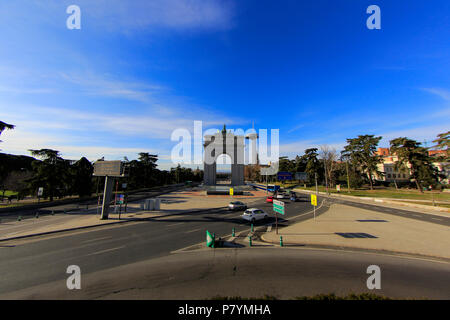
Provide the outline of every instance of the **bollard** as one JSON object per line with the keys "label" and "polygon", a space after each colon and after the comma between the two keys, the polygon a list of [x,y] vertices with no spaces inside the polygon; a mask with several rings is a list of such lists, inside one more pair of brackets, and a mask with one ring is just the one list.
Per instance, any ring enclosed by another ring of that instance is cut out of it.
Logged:
{"label": "bollard", "polygon": [[249,238],[249,245],[251,248],[252,244],[252,237],[251,236],[247,237]]}
{"label": "bollard", "polygon": [[283,239],[281,235],[280,238],[280,246],[283,247]]}
{"label": "bollard", "polygon": [[54,210],[52,210],[51,213],[52,217],[54,214]]}
{"label": "bollard", "polygon": [[36,212],[35,218],[37,218],[35,219],[39,218],[39,212]]}
{"label": "bollard", "polygon": [[21,215],[20,217],[19,215],[17,221],[21,221],[22,219]]}
{"label": "bollard", "polygon": [[232,228],[232,237],[235,237],[235,228]]}
{"label": "bollard", "polygon": [[252,222],[251,227],[251,232],[255,231],[254,230],[254,227]]}

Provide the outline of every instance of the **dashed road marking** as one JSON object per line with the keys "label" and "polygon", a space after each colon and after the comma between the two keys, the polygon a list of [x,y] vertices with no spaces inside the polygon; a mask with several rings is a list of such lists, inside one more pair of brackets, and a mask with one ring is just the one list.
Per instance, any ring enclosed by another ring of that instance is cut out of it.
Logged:
{"label": "dashed road marking", "polygon": [[117,250],[124,248],[126,247],[124,246],[119,246],[121,247],[117,247],[113,248],[100,251],[95,252],[90,254],[88,254],[88,256],[101,254],[104,253]]}
{"label": "dashed road marking", "polygon": [[93,242],[96,241],[108,239],[110,239],[113,237],[101,237],[103,238],[99,238],[87,240],[82,242],[83,243]]}
{"label": "dashed road marking", "polygon": [[167,227],[171,227],[182,224],[184,223],[182,222],[178,223],[176,223],[167,225]]}
{"label": "dashed road marking", "polygon": [[203,229],[204,228],[197,228],[199,229],[189,230],[191,231],[187,231],[184,233],[191,233],[199,231]]}

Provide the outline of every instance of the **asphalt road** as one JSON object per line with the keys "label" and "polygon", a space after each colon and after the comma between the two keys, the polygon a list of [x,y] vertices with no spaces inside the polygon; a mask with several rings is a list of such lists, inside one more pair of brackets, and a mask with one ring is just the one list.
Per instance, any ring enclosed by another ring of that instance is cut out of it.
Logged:
{"label": "asphalt road", "polygon": [[[230,235],[233,227],[244,236],[250,231],[250,225],[239,217],[242,212],[230,212],[222,210],[218,210],[207,213],[197,213],[173,215],[169,217],[153,219],[146,221],[129,223],[112,227],[103,227],[88,231],[66,233],[50,237],[40,237],[26,241],[0,242],[0,295],[6,293],[56,281],[63,282],[67,279],[66,268],[74,264],[79,266],[84,274],[91,274],[116,267],[166,257],[170,252],[205,241],[205,230],[215,233],[217,238]],[[287,203],[285,219],[279,219],[280,225],[313,217],[312,213],[308,213],[312,208],[305,195],[303,202]],[[439,277],[442,273],[427,273],[435,267],[424,268],[421,277]],[[256,228],[264,229],[275,220],[271,217],[268,221],[257,223]],[[272,204],[260,203],[258,207],[271,213]],[[318,265],[314,275],[320,278],[322,269]],[[327,206],[317,209],[317,214],[324,212]],[[329,255],[329,264],[333,264],[333,255]],[[398,266],[406,264],[404,260],[399,259]],[[439,282],[437,278],[431,284]]]}
{"label": "asphalt road", "polygon": [[[69,233],[55,237],[40,237],[28,242],[0,242],[0,293],[11,291],[65,278],[65,269],[72,264],[78,265],[87,273],[93,272],[130,263],[167,255],[172,251],[205,241],[205,230],[216,234],[216,238],[230,235],[234,226],[236,233],[243,232],[247,234],[250,230],[250,224],[239,217],[243,212],[229,212],[225,210],[218,210],[207,213],[196,213],[172,215],[166,218],[151,219],[147,221],[129,223],[113,227],[104,227],[80,233]],[[307,201],[289,204],[286,209],[286,218],[292,217],[303,214],[312,209]],[[256,228],[264,228],[264,224],[272,224],[274,220],[272,216],[268,221],[260,222],[255,224]],[[258,206],[270,212],[271,204],[262,204]],[[309,215],[303,215],[300,219],[306,219]],[[287,222],[279,219],[280,225]]]}

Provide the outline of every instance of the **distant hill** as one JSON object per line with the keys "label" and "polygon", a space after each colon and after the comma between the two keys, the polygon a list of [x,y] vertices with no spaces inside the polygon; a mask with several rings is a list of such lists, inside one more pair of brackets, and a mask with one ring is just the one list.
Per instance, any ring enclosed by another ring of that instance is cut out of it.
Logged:
{"label": "distant hill", "polygon": [[32,170],[32,162],[36,160],[35,158],[29,156],[19,155],[15,155],[0,153],[0,179],[5,179],[8,174],[13,171],[18,171],[23,169],[28,170]]}

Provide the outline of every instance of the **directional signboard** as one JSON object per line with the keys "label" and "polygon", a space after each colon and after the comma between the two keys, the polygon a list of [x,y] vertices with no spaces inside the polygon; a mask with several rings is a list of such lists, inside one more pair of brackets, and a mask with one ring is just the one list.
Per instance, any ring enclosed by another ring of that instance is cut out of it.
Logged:
{"label": "directional signboard", "polygon": [[278,172],[277,175],[277,179],[280,180],[292,180],[293,178],[292,173],[288,172]]}
{"label": "directional signboard", "polygon": [[274,199],[273,202],[273,209],[274,211],[283,215],[285,214],[285,206],[284,202],[277,200]]}
{"label": "directional signboard", "polygon": [[121,177],[124,176],[124,170],[122,161],[118,160],[120,161],[98,161],[94,163],[94,171],[93,176],[98,176]]}
{"label": "directional signboard", "polygon": [[295,180],[303,181],[307,181],[308,179],[308,174],[305,172],[296,172],[295,175]]}
{"label": "directional signboard", "polygon": [[43,194],[43,187],[39,187],[38,190],[38,197],[41,197]]}

